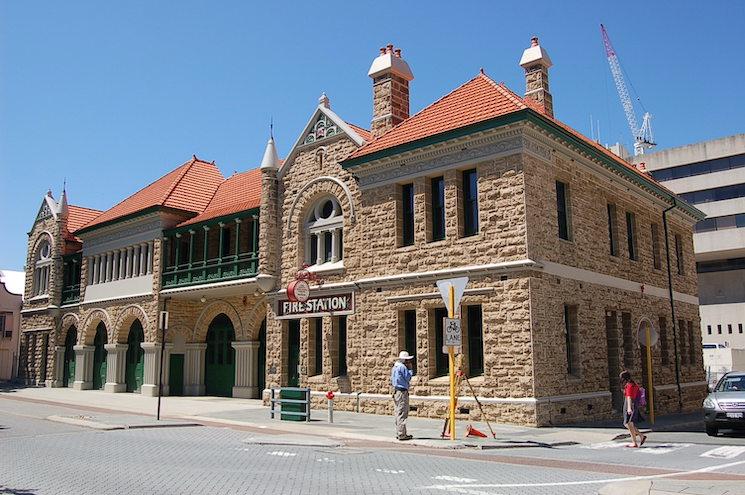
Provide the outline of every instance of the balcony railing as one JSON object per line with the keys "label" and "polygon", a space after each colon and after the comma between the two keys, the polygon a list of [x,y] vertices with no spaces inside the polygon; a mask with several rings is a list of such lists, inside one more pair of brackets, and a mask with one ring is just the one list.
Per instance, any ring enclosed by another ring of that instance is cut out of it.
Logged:
{"label": "balcony railing", "polygon": [[80,294],[80,283],[62,287],[61,302],[64,306],[64,304],[70,304],[79,302]]}
{"label": "balcony railing", "polygon": [[169,266],[164,268],[162,283],[163,288],[173,288],[205,283],[224,281],[255,276],[258,271],[258,254],[250,252],[237,255],[231,255],[200,261]]}

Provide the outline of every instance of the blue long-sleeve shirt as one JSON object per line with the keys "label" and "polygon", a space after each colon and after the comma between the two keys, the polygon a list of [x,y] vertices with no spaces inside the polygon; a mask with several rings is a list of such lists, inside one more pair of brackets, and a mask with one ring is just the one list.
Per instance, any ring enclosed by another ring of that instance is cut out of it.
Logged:
{"label": "blue long-sleeve shirt", "polygon": [[397,361],[393,367],[391,373],[391,383],[394,388],[404,389],[408,390],[409,388],[410,381],[413,375],[413,371],[409,369],[401,362]]}

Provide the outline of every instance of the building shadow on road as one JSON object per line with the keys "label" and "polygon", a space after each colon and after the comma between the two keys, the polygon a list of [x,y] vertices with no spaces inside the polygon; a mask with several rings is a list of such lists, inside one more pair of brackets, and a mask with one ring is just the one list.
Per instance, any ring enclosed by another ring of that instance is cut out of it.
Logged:
{"label": "building shadow on road", "polygon": [[36,493],[35,491],[28,489],[24,489],[12,488],[0,485],[0,494],[19,495],[35,495]]}

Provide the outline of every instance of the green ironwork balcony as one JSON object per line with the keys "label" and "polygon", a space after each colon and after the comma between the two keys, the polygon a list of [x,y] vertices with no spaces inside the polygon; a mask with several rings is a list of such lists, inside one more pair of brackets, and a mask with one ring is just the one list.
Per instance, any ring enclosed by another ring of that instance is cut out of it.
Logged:
{"label": "green ironwork balcony", "polygon": [[61,300],[61,304],[70,304],[79,302],[80,294],[80,283],[72,285],[63,287],[62,291]]}
{"label": "green ironwork balcony", "polygon": [[243,253],[238,255],[233,255],[201,261],[170,266],[165,268],[163,274],[163,288],[169,288],[237,279],[255,276],[258,271],[258,256],[254,253]]}
{"label": "green ironwork balcony", "polygon": [[258,239],[259,233],[258,208],[236,216],[224,217],[207,222],[181,227],[165,233],[164,238],[164,258],[162,274],[162,287],[166,289],[253,277],[258,273]]}
{"label": "green ironwork balcony", "polygon": [[71,304],[79,302],[80,297],[81,279],[81,275],[82,253],[63,256],[63,275],[61,297],[61,304]]}

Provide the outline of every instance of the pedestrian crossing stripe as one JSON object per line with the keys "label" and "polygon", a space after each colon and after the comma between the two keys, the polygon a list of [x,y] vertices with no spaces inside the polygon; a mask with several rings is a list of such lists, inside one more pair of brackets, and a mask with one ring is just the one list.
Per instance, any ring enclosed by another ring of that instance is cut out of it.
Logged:
{"label": "pedestrian crossing stripe", "polygon": [[652,445],[646,444],[643,448],[633,449],[633,450],[641,453],[657,455],[667,454],[684,448],[689,447],[694,444],[686,443],[667,443],[663,444],[658,444]]}
{"label": "pedestrian crossing stripe", "polygon": [[736,457],[745,452],[745,446],[723,446],[708,451],[700,455],[700,457],[705,457],[721,459],[731,459]]}

